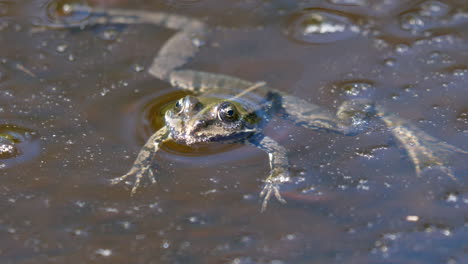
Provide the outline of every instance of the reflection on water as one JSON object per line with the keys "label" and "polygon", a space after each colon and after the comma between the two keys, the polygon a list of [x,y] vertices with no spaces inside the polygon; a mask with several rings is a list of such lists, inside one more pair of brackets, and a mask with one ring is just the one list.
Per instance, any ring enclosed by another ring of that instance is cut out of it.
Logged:
{"label": "reflection on water", "polygon": [[[0,261],[7,263],[298,263],[466,263],[468,191],[466,181],[466,155],[452,155],[450,162],[458,181],[453,181],[436,169],[426,169],[418,178],[406,153],[402,153],[386,128],[377,122],[373,129],[357,137],[347,137],[293,127],[290,123],[275,119],[266,127],[266,133],[288,148],[294,184],[285,187],[284,196],[289,202],[284,205],[272,202],[265,213],[259,213],[258,191],[269,170],[265,153],[251,147],[222,145],[195,149],[168,143],[156,157],[158,162],[157,183],[143,187],[131,198],[127,186],[111,186],[108,180],[126,173],[142,143],[162,125],[161,112],[184,93],[148,75],[145,71],[160,47],[174,32],[149,26],[99,26],[88,29],[51,30],[41,27],[57,18],[57,8],[72,1],[25,0],[0,2],[0,121],[0,175],[2,179],[0,207]],[[397,115],[412,122],[427,133],[466,150],[468,60],[467,5],[462,1],[426,1],[414,3],[403,1],[328,0],[320,1],[183,1],[116,1],[88,0],[99,5],[117,5],[121,8],[175,12],[202,19],[213,28],[213,39],[186,67],[228,74],[255,81],[264,79],[270,86],[296,95],[334,111],[345,100],[351,98],[372,98]],[[60,18],[72,24],[82,21],[86,16],[73,17],[62,14]],[[224,22],[232,27],[228,30],[223,29]]]}

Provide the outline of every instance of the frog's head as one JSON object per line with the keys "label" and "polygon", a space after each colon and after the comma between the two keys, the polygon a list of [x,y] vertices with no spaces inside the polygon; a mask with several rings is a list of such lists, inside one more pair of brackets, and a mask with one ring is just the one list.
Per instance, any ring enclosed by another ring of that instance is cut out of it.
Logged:
{"label": "frog's head", "polygon": [[254,113],[250,112],[237,102],[217,98],[203,97],[194,97],[189,95],[176,101],[173,107],[165,113],[165,121],[166,125],[169,129],[171,136],[177,142],[189,145],[198,143],[209,142],[223,142],[240,140],[251,135],[257,131],[257,127],[258,119]]}

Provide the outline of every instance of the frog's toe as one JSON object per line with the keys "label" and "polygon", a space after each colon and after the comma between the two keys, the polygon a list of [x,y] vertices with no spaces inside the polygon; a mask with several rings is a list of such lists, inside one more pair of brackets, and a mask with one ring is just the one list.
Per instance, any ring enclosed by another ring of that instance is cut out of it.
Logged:
{"label": "frog's toe", "polygon": [[129,172],[122,176],[111,179],[110,181],[113,185],[121,182],[125,180],[129,177],[131,176],[135,176],[135,181],[132,188],[131,193],[131,195],[134,195],[140,185],[142,178],[146,176],[146,175],[150,178],[151,182],[152,183],[156,183],[156,178],[155,180],[154,174],[150,166],[145,166],[143,167],[133,167]]}
{"label": "frog's toe", "polygon": [[425,137],[420,137],[416,144],[406,146],[410,157],[414,163],[417,176],[421,176],[424,171],[428,169],[437,169],[449,176],[452,180],[457,181],[452,169],[452,165],[453,161],[458,160],[456,156],[461,154],[465,156],[468,152],[442,141],[440,141],[426,135]]}
{"label": "frog's toe", "polygon": [[113,185],[117,184],[121,182],[127,178],[129,176],[133,174],[129,172],[129,173],[126,174],[119,177],[114,178],[110,179],[110,183]]}
{"label": "frog's toe", "polygon": [[416,170],[416,174],[419,178],[424,172],[424,171],[432,169],[436,169],[440,171],[446,175],[454,181],[457,182],[458,180],[455,175],[452,168],[449,165],[447,160],[443,160],[438,159],[434,160],[428,160],[430,161],[425,160],[425,163],[421,164],[422,162],[419,160],[415,161],[416,165],[415,170]]}
{"label": "frog's toe", "polygon": [[265,211],[268,204],[269,199],[274,195],[277,200],[282,203],[286,203],[286,202],[282,197],[280,193],[280,188],[278,183],[271,182],[267,182],[260,194],[260,197],[263,197],[261,212]]}

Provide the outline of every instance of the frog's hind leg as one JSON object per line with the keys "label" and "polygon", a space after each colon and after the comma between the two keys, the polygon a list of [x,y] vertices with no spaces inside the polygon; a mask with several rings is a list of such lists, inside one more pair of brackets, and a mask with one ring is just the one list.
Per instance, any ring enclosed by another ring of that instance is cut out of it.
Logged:
{"label": "frog's hind leg", "polygon": [[457,153],[468,155],[468,151],[458,148],[429,135],[409,122],[392,114],[387,114],[382,108],[378,110],[380,116],[395,137],[407,152],[413,164],[414,164],[417,176],[421,176],[423,170],[427,168],[436,167],[446,174],[451,178],[456,181],[456,177],[454,175],[452,170],[449,166],[451,157]]}
{"label": "frog's hind leg", "polygon": [[244,90],[256,85],[257,83],[250,82],[236,77],[215,73],[212,73],[190,70],[178,70],[170,73],[170,80],[171,84],[177,87],[184,89],[190,90],[196,92],[204,92],[211,89],[222,89],[227,91],[234,90]]}
{"label": "frog's hind leg", "polygon": [[149,68],[149,73],[155,77],[170,82],[178,77],[171,77],[171,73],[188,62],[198,51],[201,46],[206,42],[208,32],[204,23],[196,19],[180,15],[161,12],[97,8],[79,5],[66,5],[63,10],[69,13],[84,13],[88,15],[86,19],[77,24],[70,24],[60,23],[47,25],[51,27],[65,28],[72,27],[76,27],[83,28],[87,26],[113,24],[147,24],[159,26],[177,31],[163,46],[160,50]]}
{"label": "frog's hind leg", "polygon": [[61,21],[57,23],[51,23],[47,24],[48,27],[57,28],[82,28],[95,25],[122,24],[149,24],[159,26],[177,31],[203,31],[205,27],[203,23],[196,19],[180,15],[169,13],[138,10],[130,10],[107,8],[89,7],[91,6],[72,4],[66,4],[62,9],[65,14],[76,14],[83,13],[89,17],[78,23],[68,23],[65,21]]}
{"label": "frog's hind leg", "polygon": [[297,125],[305,127],[314,130],[323,130],[344,135],[355,135],[367,128],[367,122],[374,113],[374,106],[371,100],[364,99],[360,99],[345,101],[339,108],[337,113],[333,113],[327,109],[326,109],[302,99],[291,95],[283,94],[281,104],[287,119],[291,120]]}

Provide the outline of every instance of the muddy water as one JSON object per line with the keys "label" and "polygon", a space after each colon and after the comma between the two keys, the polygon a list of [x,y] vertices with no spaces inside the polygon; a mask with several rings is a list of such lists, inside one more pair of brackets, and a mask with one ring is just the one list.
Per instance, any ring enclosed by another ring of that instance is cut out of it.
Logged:
{"label": "muddy water", "polygon": [[[426,169],[418,179],[409,159],[382,124],[375,122],[373,129],[357,137],[347,137],[294,127],[290,122],[274,119],[265,131],[288,149],[294,183],[284,188],[283,194],[289,203],[271,202],[267,211],[260,214],[259,191],[268,172],[267,155],[249,146],[213,146],[193,149],[173,144],[166,144],[157,156],[158,184],[148,184],[131,198],[128,185],[110,185],[108,180],[126,173],[145,140],[161,123],[158,114],[165,105],[185,94],[146,73],[146,69],[157,51],[173,32],[145,25],[135,26],[110,25],[79,29],[49,29],[42,26],[52,22],[55,2],[42,0],[18,1],[0,1],[0,176],[0,263],[187,263],[468,263],[468,195],[466,155],[456,154],[449,158],[458,181],[453,181],[437,168]],[[324,107],[335,109],[346,99],[365,96],[373,99],[430,134],[462,149],[468,149],[468,4],[464,1],[377,1],[355,0],[303,1],[192,1],[95,1],[91,4],[173,12],[204,19],[214,29],[212,41],[186,67],[227,74],[254,81],[263,80],[273,87],[307,99]],[[86,16],[67,17],[72,22],[83,20]]]}

